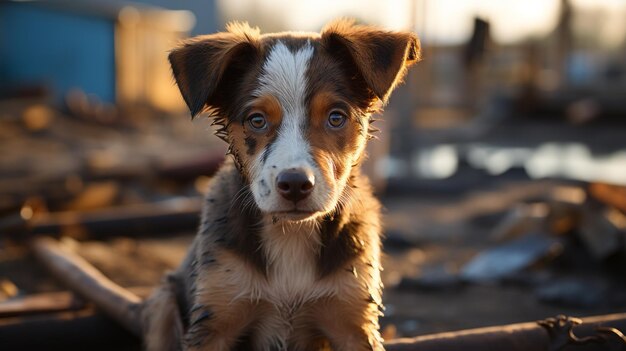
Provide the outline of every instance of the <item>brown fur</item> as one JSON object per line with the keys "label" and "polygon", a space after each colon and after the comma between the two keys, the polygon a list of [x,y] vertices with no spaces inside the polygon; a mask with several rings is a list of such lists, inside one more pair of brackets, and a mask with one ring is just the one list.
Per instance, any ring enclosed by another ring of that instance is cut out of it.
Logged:
{"label": "brown fur", "polygon": [[322,41],[329,46],[344,46],[367,84],[380,100],[386,102],[391,92],[404,76],[408,67],[420,60],[420,45],[419,40],[415,34],[406,32],[387,32],[369,26],[355,25],[353,21],[342,20],[331,23],[322,31]]}
{"label": "brown fur", "polygon": [[[287,33],[263,35],[245,25],[231,25],[228,32],[199,37],[186,42],[170,54],[174,75],[193,116],[207,108],[220,128],[217,134],[228,142],[233,156],[213,178],[206,199],[200,230],[184,262],[149,299],[143,311],[148,350],[283,350],[383,350],[377,321],[382,309],[380,273],[380,205],[374,198],[368,182],[360,173],[358,167],[368,135],[370,115],[378,102],[384,102],[404,74],[407,66],[419,59],[419,44],[414,34],[389,32],[340,20],[328,26],[320,35]],[[294,51],[307,43],[315,49],[307,73],[308,88],[307,93],[308,118],[302,127],[311,148],[311,154],[327,183],[344,185],[334,209],[305,222],[292,223],[281,221],[260,211],[249,189],[249,172],[252,162],[271,150],[283,117],[280,103],[274,96],[254,96],[255,85],[268,51],[279,40]],[[252,130],[245,118],[255,112],[263,113],[269,126],[264,131]],[[343,128],[329,128],[326,123],[331,111],[339,111],[349,117]]]}
{"label": "brown fur", "polygon": [[[176,286],[167,279],[152,293],[151,297],[144,305],[143,320],[146,350],[164,350],[173,351],[182,349],[182,340],[184,333],[184,329],[181,323],[183,319],[180,317],[179,306],[176,299]],[[158,319],[159,323],[151,322]]]}

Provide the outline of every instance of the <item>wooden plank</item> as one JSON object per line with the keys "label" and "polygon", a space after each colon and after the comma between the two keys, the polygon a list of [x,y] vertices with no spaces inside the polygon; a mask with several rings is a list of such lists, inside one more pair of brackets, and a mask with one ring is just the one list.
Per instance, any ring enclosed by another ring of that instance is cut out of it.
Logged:
{"label": "wooden plank", "polygon": [[[31,294],[20,297],[12,298],[6,301],[0,302],[0,323],[8,318],[50,314],[61,312],[69,312],[81,310],[91,306],[74,293],[70,291],[60,291],[54,292]],[[148,296],[154,287],[130,287],[129,291],[143,298]]]}
{"label": "wooden plank", "polygon": [[93,239],[110,238],[108,237],[127,235],[135,237],[143,235],[154,236],[158,234],[170,234],[196,229],[199,223],[200,213],[202,204],[199,198],[184,198],[155,203],[113,207],[101,210],[85,212],[74,211],[56,212],[37,214],[26,220],[18,216],[4,218],[0,223],[0,232],[16,239],[23,238],[29,234],[59,236],[65,234],[77,238],[87,237]]}
{"label": "wooden plank", "polygon": [[196,228],[199,222],[199,215],[201,208],[201,201],[197,199],[176,199],[160,203],[143,204],[139,205],[114,207],[108,209],[83,213],[71,211],[45,214],[35,216],[27,224],[33,234],[61,234],[65,230],[75,228],[85,232],[91,238],[107,237],[113,233],[117,235],[148,233],[152,234],[167,232],[178,232]]}
{"label": "wooden plank", "polygon": [[139,315],[142,299],[130,291],[119,286],[106,277],[86,261],[79,256],[62,247],[59,242],[51,238],[41,237],[33,240],[31,247],[36,256],[51,273],[73,291],[93,302],[115,320],[136,335],[141,335],[141,327]]}
{"label": "wooden plank", "polygon": [[0,303],[0,318],[4,318],[28,315],[80,310],[85,307],[84,301],[78,298],[72,292],[54,292],[47,293],[28,295],[21,297],[8,300]]}

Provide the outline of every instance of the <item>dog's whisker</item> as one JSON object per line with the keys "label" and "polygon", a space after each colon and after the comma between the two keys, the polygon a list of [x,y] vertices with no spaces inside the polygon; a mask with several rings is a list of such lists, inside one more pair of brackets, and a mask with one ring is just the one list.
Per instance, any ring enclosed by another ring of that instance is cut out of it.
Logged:
{"label": "dog's whisker", "polygon": [[243,185],[235,195],[232,201],[231,202],[231,206],[239,200],[241,196],[245,196],[245,192],[249,189],[248,185]]}
{"label": "dog's whisker", "polygon": [[241,201],[243,202],[242,207],[243,208],[247,199],[247,198],[244,197],[250,196],[249,188],[248,184],[241,187],[241,188],[236,194],[230,204],[229,211],[229,212],[232,211],[234,206]]}

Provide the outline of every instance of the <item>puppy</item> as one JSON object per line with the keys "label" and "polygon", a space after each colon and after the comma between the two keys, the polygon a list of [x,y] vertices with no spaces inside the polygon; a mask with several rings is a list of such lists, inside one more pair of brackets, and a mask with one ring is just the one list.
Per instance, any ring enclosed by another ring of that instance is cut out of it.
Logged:
{"label": "puppy", "polygon": [[214,177],[207,194],[200,229],[186,258],[178,270],[170,274],[145,304],[142,314],[146,345],[149,350],[346,350],[383,350],[378,321],[381,314],[380,235],[379,205],[358,166],[371,132],[370,117],[387,99],[410,65],[419,60],[419,41],[413,33],[387,31],[342,20],[329,25],[319,33],[290,33],[262,34],[256,29],[240,23],[229,24],[225,32],[189,39],[170,53],[169,58],[177,85],[193,116],[205,111],[218,127],[217,134],[229,144],[229,158]]}

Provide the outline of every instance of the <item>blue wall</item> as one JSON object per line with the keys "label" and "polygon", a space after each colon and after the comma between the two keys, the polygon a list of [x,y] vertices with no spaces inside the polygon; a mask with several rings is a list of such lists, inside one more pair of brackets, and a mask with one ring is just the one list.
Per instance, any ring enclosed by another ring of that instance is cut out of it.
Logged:
{"label": "blue wall", "polygon": [[46,84],[51,90],[57,99],[61,99],[68,90],[77,87],[89,94],[94,94],[104,101],[113,102],[115,98],[114,29],[112,20],[100,17],[58,10],[34,4],[14,3],[0,3],[0,86],[5,88],[28,84]]}

